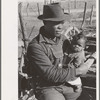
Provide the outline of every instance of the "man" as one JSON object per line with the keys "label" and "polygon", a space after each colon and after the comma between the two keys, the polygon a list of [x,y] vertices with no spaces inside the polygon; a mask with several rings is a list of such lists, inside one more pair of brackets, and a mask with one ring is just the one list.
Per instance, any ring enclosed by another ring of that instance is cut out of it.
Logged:
{"label": "man", "polygon": [[69,15],[64,13],[59,3],[53,3],[55,4],[44,5],[43,14],[38,17],[39,19],[43,20],[44,26],[43,25],[40,29],[39,35],[32,40],[28,46],[27,55],[29,62],[29,73],[31,76],[32,74],[34,87],[36,87],[35,92],[36,90],[36,96],[38,100],[75,100],[80,96],[81,92],[81,89],[79,92],[75,92],[72,86],[70,86],[67,82],[72,79],[86,73],[94,61],[95,54],[93,54],[91,58],[86,61],[86,63],[81,65],[77,68],[74,67],[74,65],[69,65],[65,68],[63,68],[62,63],[64,50],[64,45],[69,45],[69,43],[66,39],[62,34],[63,30],[63,25],[66,20],[69,20]]}

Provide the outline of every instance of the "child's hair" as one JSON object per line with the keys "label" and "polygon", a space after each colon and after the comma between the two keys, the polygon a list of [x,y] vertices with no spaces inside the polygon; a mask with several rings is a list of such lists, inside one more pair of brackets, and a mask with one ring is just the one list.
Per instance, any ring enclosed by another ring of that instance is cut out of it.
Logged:
{"label": "child's hair", "polygon": [[73,35],[73,40],[76,41],[80,39],[84,39],[86,43],[87,39],[86,36],[82,33],[84,32],[80,32],[80,33],[74,36]]}

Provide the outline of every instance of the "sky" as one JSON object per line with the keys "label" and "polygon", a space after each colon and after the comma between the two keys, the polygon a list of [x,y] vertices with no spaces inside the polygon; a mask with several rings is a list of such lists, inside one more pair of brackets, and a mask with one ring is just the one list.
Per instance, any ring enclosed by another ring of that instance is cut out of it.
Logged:
{"label": "sky", "polygon": [[[19,0],[17,1],[28,2],[33,2],[31,1],[38,2],[44,2],[44,0]],[[52,0],[54,1],[56,0]]]}
{"label": "sky", "polygon": [[27,2],[33,1],[36,2],[43,2],[45,0],[20,0],[18,1]]}
{"label": "sky", "polygon": [[[19,0],[17,1],[28,2],[34,2],[32,1],[37,2],[44,2],[44,0]],[[69,1],[67,0],[51,0],[53,1]],[[88,1],[86,0],[76,0],[79,1]],[[76,1],[74,0],[69,0],[72,1]],[[46,0],[49,1],[50,1],[50,0]]]}
{"label": "sky", "polygon": [[[44,0],[19,0],[17,1],[28,2],[34,2],[32,1],[37,2],[44,2]],[[67,0],[52,0],[53,1],[69,1]],[[46,0],[46,1],[50,1],[50,0]]]}

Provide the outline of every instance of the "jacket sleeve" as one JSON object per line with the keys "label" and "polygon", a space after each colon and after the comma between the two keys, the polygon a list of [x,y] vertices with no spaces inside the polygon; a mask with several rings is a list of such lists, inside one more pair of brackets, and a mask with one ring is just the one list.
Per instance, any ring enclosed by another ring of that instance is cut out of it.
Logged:
{"label": "jacket sleeve", "polygon": [[41,76],[45,79],[49,81],[57,83],[58,82],[66,82],[75,76],[75,67],[72,67],[72,66],[65,69],[63,68],[57,68],[53,65],[49,59],[40,45],[36,43],[29,45],[27,54],[28,56],[28,58],[30,62],[32,67],[36,66],[36,68],[35,68],[38,72],[40,76]]}

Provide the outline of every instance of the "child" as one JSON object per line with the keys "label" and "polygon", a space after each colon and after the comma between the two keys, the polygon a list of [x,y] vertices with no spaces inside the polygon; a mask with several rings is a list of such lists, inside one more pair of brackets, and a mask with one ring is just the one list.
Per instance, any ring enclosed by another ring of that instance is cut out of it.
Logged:
{"label": "child", "polygon": [[[73,64],[76,68],[79,67],[80,64],[84,63],[85,59],[86,61],[84,50],[85,48],[86,38],[82,33],[78,33],[80,34],[74,36],[72,41],[71,42],[71,49],[69,53],[70,54],[65,53],[64,58],[64,62],[63,63],[64,65],[62,66],[70,65],[68,64]],[[73,86],[76,92],[80,91],[82,83],[81,84],[81,80],[80,77],[76,77],[78,78],[68,81],[69,84]]]}

